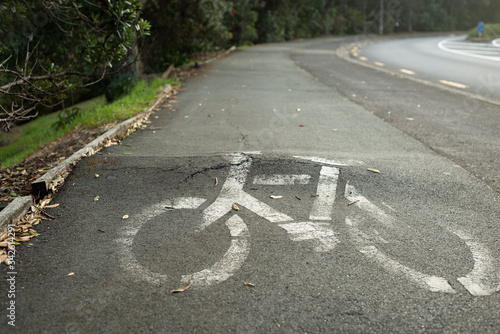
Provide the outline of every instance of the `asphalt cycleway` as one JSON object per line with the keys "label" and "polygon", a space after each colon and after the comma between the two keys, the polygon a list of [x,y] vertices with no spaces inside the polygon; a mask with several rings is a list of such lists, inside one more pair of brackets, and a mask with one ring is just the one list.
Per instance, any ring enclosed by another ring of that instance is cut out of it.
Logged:
{"label": "asphalt cycleway", "polygon": [[[79,162],[54,200],[60,207],[48,210],[56,219],[42,223],[30,247],[21,247],[16,257],[16,275],[5,273],[0,285],[3,314],[1,332],[38,333],[89,333],[256,332],[339,332],[362,333],[414,332],[470,332],[495,333],[499,326],[499,194],[460,166],[393,127],[297,65],[289,56],[298,50],[335,57],[335,49],[321,47],[343,39],[320,39],[251,47],[204,67],[186,82],[176,100],[155,113],[147,127],[124,139],[120,145],[109,147]],[[11,301],[15,301],[15,327],[8,325]],[[170,292],[183,286],[185,292]],[[14,288],[14,299],[6,294]]]}

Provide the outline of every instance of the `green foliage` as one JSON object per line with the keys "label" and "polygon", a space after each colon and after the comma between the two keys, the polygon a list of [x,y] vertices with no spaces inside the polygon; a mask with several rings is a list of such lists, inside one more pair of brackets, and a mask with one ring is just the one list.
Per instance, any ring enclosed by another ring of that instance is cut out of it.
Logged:
{"label": "green foliage", "polygon": [[56,122],[52,124],[52,128],[55,130],[60,130],[68,126],[76,121],[80,114],[80,108],[78,107],[74,107],[70,109],[64,109],[60,112],[58,114]]}
{"label": "green foliage", "polygon": [[136,73],[129,71],[123,71],[113,76],[111,83],[107,87],[105,93],[106,99],[108,102],[112,102],[121,97],[126,95],[130,93],[134,87],[134,86],[138,79],[138,77]]}
{"label": "green foliage", "polygon": [[[490,24],[486,23],[484,26],[482,38],[488,40],[500,38],[500,24]],[[470,30],[469,31],[469,38],[478,38],[478,29],[476,24],[476,27]]]}
{"label": "green foliage", "polygon": [[[34,113],[56,105],[66,98],[70,92],[76,88],[88,86],[103,79],[107,73],[117,71],[135,61],[134,54],[143,37],[149,35],[150,23],[140,18],[141,8],[141,0],[63,0],[59,1],[43,0],[33,1],[11,0],[3,0],[0,6],[0,91],[3,95],[0,99],[0,121],[8,126],[9,122],[28,118]],[[8,112],[14,102],[17,109],[13,118]]]}
{"label": "green foliage", "polygon": [[[2,168],[18,163],[25,158],[45,145],[78,127],[85,129],[100,127],[110,122],[123,120],[131,117],[146,109],[155,99],[167,83],[178,84],[174,81],[157,78],[150,82],[140,81],[136,84],[129,95],[117,100],[111,104],[107,104],[103,96],[98,97],[81,103],[75,106],[68,111],[64,110],[60,112],[41,116],[30,122],[13,129],[12,134],[0,134],[0,163]],[[75,108],[79,109],[77,113]]]}

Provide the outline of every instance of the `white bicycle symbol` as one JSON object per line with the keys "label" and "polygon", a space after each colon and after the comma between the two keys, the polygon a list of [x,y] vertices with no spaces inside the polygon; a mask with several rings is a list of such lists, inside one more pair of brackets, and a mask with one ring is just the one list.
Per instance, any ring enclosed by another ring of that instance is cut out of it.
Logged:
{"label": "white bicycle symbol", "polygon": [[[225,281],[235,274],[240,269],[250,253],[250,233],[246,224],[234,209],[233,204],[243,207],[286,230],[292,242],[308,240],[314,243],[314,252],[331,252],[340,242],[331,224],[340,170],[328,161],[315,158],[302,158],[322,163],[315,197],[310,213],[308,221],[299,222],[252,196],[243,190],[253,158],[242,154],[230,155],[231,163],[229,174],[223,184],[219,195],[214,202],[202,211],[202,220],[197,232],[201,232],[209,226],[230,212],[234,213],[225,222],[231,237],[230,246],[221,259],[208,268],[181,277],[181,285],[191,283],[191,287],[205,287]],[[382,252],[376,245],[374,239],[379,239],[386,243],[382,238],[369,236],[361,231],[362,218],[354,213],[345,217],[345,225],[357,250],[385,270],[422,288],[434,292],[453,294],[457,292],[445,278],[426,274],[403,265]],[[130,219],[129,225],[119,232],[119,237],[116,241],[122,250],[122,266],[138,278],[158,285],[167,280],[168,276],[147,269],[138,262],[132,251],[134,238],[144,224],[170,210],[196,209],[206,202],[205,198],[191,197],[176,197],[157,204],[147,209],[135,219]],[[488,296],[500,290],[500,274],[487,246],[462,231],[450,230],[468,246],[474,261],[474,267],[468,274],[457,279],[473,296]],[[351,203],[356,203],[364,216],[376,224],[381,224],[388,229],[396,225],[395,218],[360,194],[355,187],[346,183],[344,197]],[[282,185],[307,184],[311,176],[306,174],[300,175],[288,175],[277,174],[257,176],[254,180],[254,184],[269,185]]]}

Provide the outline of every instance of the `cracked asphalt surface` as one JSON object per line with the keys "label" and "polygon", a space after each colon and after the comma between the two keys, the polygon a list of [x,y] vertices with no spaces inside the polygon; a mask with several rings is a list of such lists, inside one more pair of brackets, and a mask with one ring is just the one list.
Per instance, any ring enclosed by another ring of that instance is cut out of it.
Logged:
{"label": "cracked asphalt surface", "polygon": [[[208,66],[185,83],[172,112],[165,108],[154,114],[148,129],[137,131],[117,146],[110,147],[78,163],[53,202],[61,205],[49,212],[57,218],[41,225],[31,247],[22,246],[16,258],[16,327],[10,327],[4,319],[0,325],[1,332],[38,333],[291,333],[339,332],[344,333],[498,333],[500,246],[498,218],[500,194],[470,172],[447,150],[441,151],[420,138],[416,128],[393,126],[378,117],[390,95],[385,85],[370,84],[370,95],[377,98],[359,101],[351,96],[359,92],[358,78],[392,80],[337,59],[334,50],[346,39],[320,39],[250,47]],[[436,103],[455,103],[455,95],[397,81],[396,88],[408,84],[415,97],[399,107],[392,117],[402,117],[414,111],[414,99],[435,99]],[[214,273],[230,271],[229,278],[219,274],[220,282],[174,294],[169,292],[181,286],[183,276],[208,269]],[[224,206],[222,216],[200,232],[199,228],[213,202],[224,194],[249,194],[256,202],[235,195],[239,211]],[[309,182],[290,184],[258,184],[258,176],[302,175]],[[330,218],[317,222],[310,218],[316,202],[331,195]],[[242,262],[236,269],[215,268],[234,243]],[[422,102],[420,107],[438,120],[438,106]],[[339,175],[326,182],[324,171],[339,170]],[[278,213],[284,213],[293,220],[271,221]],[[0,281],[0,292],[10,290],[6,279]],[[234,160],[234,152],[247,152],[239,163]],[[4,292],[1,299],[4,310],[10,301]],[[230,227],[231,217],[238,217],[243,222]],[[295,235],[290,226],[305,227]],[[237,244],[245,240],[248,252]],[[318,241],[329,247],[318,250]],[[322,183],[332,194],[324,195]],[[337,81],[328,81],[331,73]]]}

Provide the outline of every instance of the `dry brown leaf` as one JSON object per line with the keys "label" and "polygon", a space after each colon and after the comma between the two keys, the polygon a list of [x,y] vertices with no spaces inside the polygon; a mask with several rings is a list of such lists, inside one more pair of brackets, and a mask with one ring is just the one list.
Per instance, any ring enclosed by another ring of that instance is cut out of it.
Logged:
{"label": "dry brown leaf", "polygon": [[8,247],[9,246],[9,242],[3,241],[1,242],[0,243],[0,247]]}
{"label": "dry brown leaf", "polygon": [[48,205],[47,205],[43,208],[55,208],[59,206],[61,204],[57,203],[56,204]]}
{"label": "dry brown leaf", "polygon": [[74,274],[74,272],[70,272],[67,276],[73,276]]}
{"label": "dry brown leaf", "polygon": [[4,262],[8,257],[7,254],[4,253],[0,255],[0,263]]}
{"label": "dry brown leaf", "polygon": [[239,211],[239,209],[237,205],[233,203],[232,206],[232,207],[235,211]]}
{"label": "dry brown leaf", "polygon": [[172,293],[176,293],[183,292],[189,289],[192,283],[193,282],[189,282],[189,283],[181,287],[170,291]]}
{"label": "dry brown leaf", "polygon": [[247,282],[242,283],[246,286],[255,287],[255,284],[248,282]]}
{"label": "dry brown leaf", "polygon": [[370,169],[369,167],[368,171],[375,173],[379,173],[381,172],[375,169]]}
{"label": "dry brown leaf", "polygon": [[129,215],[125,215],[121,218],[124,219],[128,219],[129,217]]}
{"label": "dry brown leaf", "polygon": [[28,241],[30,240],[30,236],[25,236],[21,237],[17,237],[16,236],[15,241],[22,242]]}

